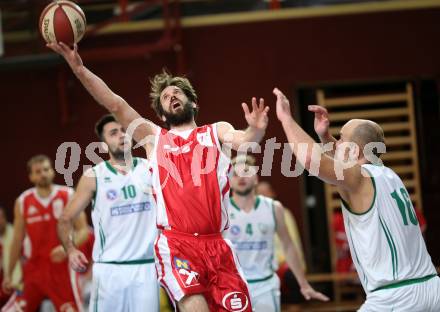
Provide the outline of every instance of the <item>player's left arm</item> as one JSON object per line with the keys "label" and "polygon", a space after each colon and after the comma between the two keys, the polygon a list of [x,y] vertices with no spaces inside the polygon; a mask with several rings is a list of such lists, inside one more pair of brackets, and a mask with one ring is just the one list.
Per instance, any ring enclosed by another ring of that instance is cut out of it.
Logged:
{"label": "player's left arm", "polygon": [[243,143],[254,142],[259,143],[264,136],[268,123],[268,115],[269,107],[264,105],[264,99],[260,98],[258,105],[255,96],[252,100],[252,111],[250,111],[248,105],[242,102],[242,106],[248,126],[247,130],[236,130],[229,122],[219,122],[216,124],[219,141],[222,143],[227,143],[231,144],[234,150],[238,150]]}
{"label": "player's left arm", "polygon": [[[350,193],[355,193],[361,189],[367,183],[371,183],[369,177],[364,177],[361,172],[361,166],[356,163],[350,165],[334,158],[325,153],[321,145],[320,145],[305,132],[292,116],[289,101],[279,89],[275,88],[273,92],[277,98],[276,107],[276,114],[281,123],[288,140],[289,144],[299,163],[309,172],[317,166],[318,170],[317,177],[326,182],[337,186]],[[305,155],[301,155],[300,152],[305,151]],[[338,174],[341,172],[342,176]]]}
{"label": "player's left arm", "polygon": [[281,242],[284,252],[286,256],[286,261],[290,269],[294,274],[300,286],[301,293],[307,300],[314,299],[328,302],[329,298],[319,292],[315,291],[306,279],[305,274],[301,267],[301,264],[298,252],[291,239],[284,219],[284,208],[279,201],[274,201],[274,207],[276,223],[276,231],[279,238]]}

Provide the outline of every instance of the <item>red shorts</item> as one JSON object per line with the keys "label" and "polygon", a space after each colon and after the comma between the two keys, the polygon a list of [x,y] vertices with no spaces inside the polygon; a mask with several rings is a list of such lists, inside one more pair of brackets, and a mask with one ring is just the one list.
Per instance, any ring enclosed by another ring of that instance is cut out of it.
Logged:
{"label": "red shorts", "polygon": [[252,309],[247,285],[230,242],[224,239],[220,233],[209,235],[194,235],[169,231],[163,231],[157,238],[155,244],[156,266],[159,281],[167,291],[171,299],[178,303],[185,295],[203,294],[208,304],[210,311],[251,312]]}
{"label": "red shorts", "polygon": [[67,262],[61,263],[46,263],[42,265],[27,263],[24,267],[23,282],[24,286],[22,294],[22,299],[25,303],[24,312],[36,311],[43,299],[48,298],[52,301],[57,311],[83,311],[82,307],[78,285],[78,277],[77,273],[70,269]]}

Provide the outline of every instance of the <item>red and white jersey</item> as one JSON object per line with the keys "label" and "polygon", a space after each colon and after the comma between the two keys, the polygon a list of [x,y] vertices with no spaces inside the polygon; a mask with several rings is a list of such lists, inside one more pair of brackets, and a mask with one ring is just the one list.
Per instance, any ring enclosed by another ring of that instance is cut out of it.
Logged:
{"label": "red and white jersey", "polygon": [[26,235],[30,243],[30,250],[28,256],[27,263],[46,262],[50,259],[50,254],[53,248],[61,244],[57,235],[57,222],[70,198],[73,193],[73,189],[65,186],[53,185],[52,193],[47,198],[41,198],[37,193],[36,188],[28,189],[19,196],[19,200],[20,210],[24,220]]}
{"label": "red and white jersey", "polygon": [[159,128],[155,138],[155,146],[151,159],[154,194],[157,202],[157,222],[158,228],[172,230],[187,233],[209,234],[218,233],[228,228],[228,220],[227,203],[229,199],[229,172],[231,167],[229,159],[226,155],[222,153],[218,138],[216,124],[207,125],[185,131],[168,130]]}

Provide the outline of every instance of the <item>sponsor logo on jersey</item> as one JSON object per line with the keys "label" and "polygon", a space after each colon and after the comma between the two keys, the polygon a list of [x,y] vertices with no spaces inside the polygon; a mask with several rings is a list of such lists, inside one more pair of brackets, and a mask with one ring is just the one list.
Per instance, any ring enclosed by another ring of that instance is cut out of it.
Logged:
{"label": "sponsor logo on jersey", "polygon": [[267,249],[268,247],[267,242],[265,241],[233,241],[234,247],[235,245],[236,250],[260,250]]}
{"label": "sponsor logo on jersey", "polygon": [[190,152],[190,147],[193,142],[194,141],[190,141],[190,142],[180,147],[178,146],[173,146],[166,144],[163,146],[164,150],[165,150],[169,151],[174,154],[182,154]]}
{"label": "sponsor logo on jersey", "polygon": [[113,189],[111,189],[106,192],[106,196],[108,200],[115,200],[117,197],[117,191]]}
{"label": "sponsor logo on jersey", "polygon": [[39,215],[37,216],[31,217],[26,219],[26,223],[28,224],[32,224],[34,223],[43,221],[43,216]]}
{"label": "sponsor logo on jersey", "polygon": [[43,215],[39,215],[31,217],[26,218],[26,222],[27,224],[31,224],[44,221],[49,221],[51,219],[51,215],[48,213],[47,213]]}
{"label": "sponsor logo on jersey", "polygon": [[233,312],[241,312],[247,309],[249,302],[247,295],[241,292],[235,291],[237,292],[231,292],[225,295],[222,300],[223,307],[227,310]]}
{"label": "sponsor logo on jersey", "polygon": [[199,273],[181,268],[181,269],[178,270],[179,276],[181,280],[185,287],[191,287],[200,285],[200,284],[198,280]]}
{"label": "sponsor logo on jersey", "polygon": [[200,285],[198,278],[199,274],[199,273],[196,272],[191,270],[188,260],[184,260],[176,257],[174,257],[175,269],[177,272],[184,287],[191,287],[195,286]]}
{"label": "sponsor logo on jersey", "polygon": [[149,202],[141,202],[143,203],[131,204],[122,206],[114,207],[111,208],[111,216],[118,216],[141,212],[146,211],[150,211],[151,209],[151,203]]}
{"label": "sponsor logo on jersey", "polygon": [[110,177],[106,176],[105,178],[104,176],[104,182],[107,183],[111,183],[112,181]]}
{"label": "sponsor logo on jersey", "polygon": [[64,204],[63,200],[58,198],[59,199],[55,199],[52,204],[53,212],[53,216],[56,218],[54,219],[59,219],[63,211]]}
{"label": "sponsor logo on jersey", "polygon": [[208,127],[207,132],[201,133],[197,133],[197,140],[201,145],[209,147],[213,147],[214,145],[212,141],[212,139],[210,133],[210,127],[209,129]]}
{"label": "sponsor logo on jersey", "polygon": [[31,205],[27,211],[27,215],[30,216],[37,214],[38,214],[38,210],[35,206]]}
{"label": "sponsor logo on jersey", "polygon": [[241,231],[240,227],[237,225],[233,225],[230,229],[231,234],[235,235],[239,235]]}

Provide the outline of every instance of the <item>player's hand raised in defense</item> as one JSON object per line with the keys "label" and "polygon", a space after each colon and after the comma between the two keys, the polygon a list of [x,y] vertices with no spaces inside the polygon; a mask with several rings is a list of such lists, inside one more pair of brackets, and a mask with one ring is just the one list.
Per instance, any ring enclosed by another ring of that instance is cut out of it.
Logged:
{"label": "player's hand raised in defense", "polygon": [[68,252],[69,263],[72,269],[77,272],[82,272],[86,271],[88,263],[88,261],[84,254],[79,250],[75,248],[71,248]]}
{"label": "player's hand raised in defense", "polygon": [[314,113],[315,114],[314,123],[314,128],[319,137],[323,137],[327,135],[328,135],[329,128],[330,122],[328,117],[328,113],[327,109],[321,106],[317,105],[309,105],[308,108],[309,111]]}
{"label": "player's hand raised in defense", "polygon": [[311,299],[327,302],[325,301],[329,301],[329,298],[323,294],[313,289],[313,287],[309,284],[307,283],[305,286],[301,287],[300,291],[306,300],[313,300]]}
{"label": "player's hand raised in defense", "polygon": [[289,100],[287,98],[278,88],[274,88],[273,92],[276,97],[277,97],[276,106],[276,110],[277,118],[282,122],[283,122],[293,118],[292,117]]}
{"label": "player's hand raised in defense", "polygon": [[82,60],[78,52],[78,45],[74,44],[73,50],[67,45],[62,42],[58,42],[60,43],[48,43],[46,46],[62,56],[66,61],[74,72],[80,68],[83,64]]}
{"label": "player's hand raised in defense", "polygon": [[242,103],[242,107],[245,115],[245,118],[249,126],[261,130],[266,130],[268,123],[268,115],[269,107],[264,105],[264,99],[260,98],[257,106],[257,100],[254,96],[251,101],[252,105],[252,111],[250,111],[248,106],[246,103]]}

